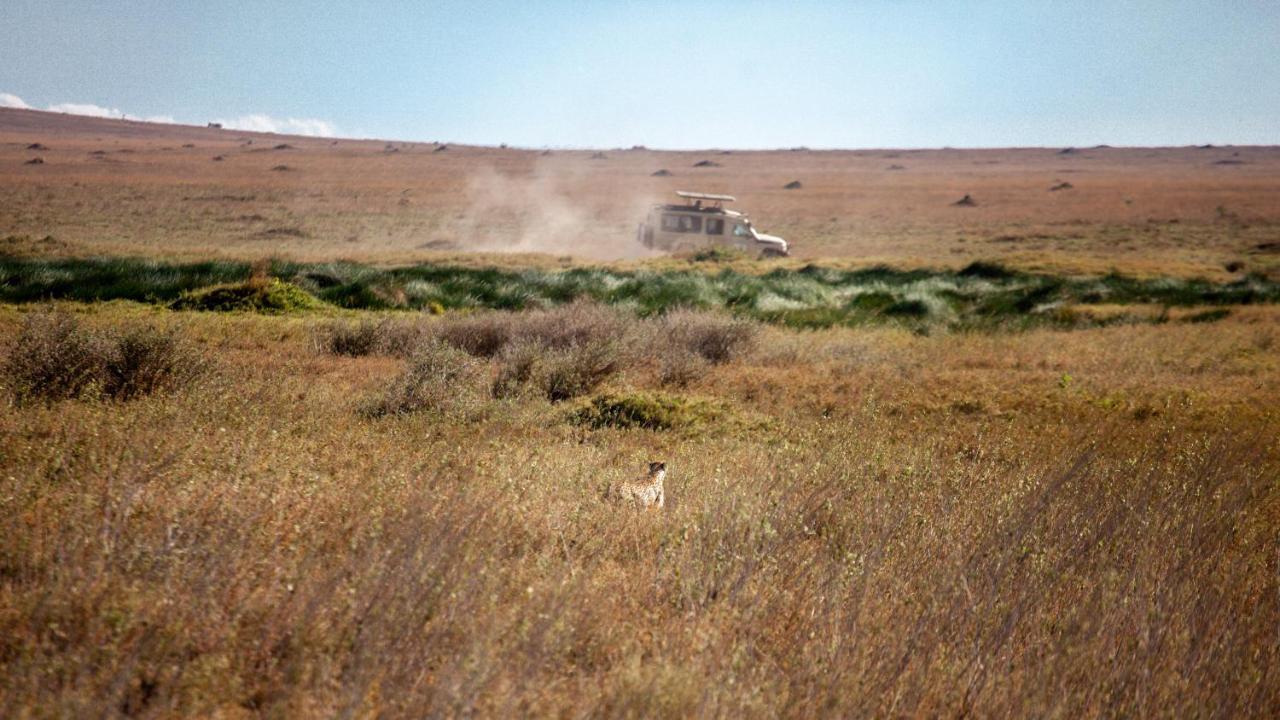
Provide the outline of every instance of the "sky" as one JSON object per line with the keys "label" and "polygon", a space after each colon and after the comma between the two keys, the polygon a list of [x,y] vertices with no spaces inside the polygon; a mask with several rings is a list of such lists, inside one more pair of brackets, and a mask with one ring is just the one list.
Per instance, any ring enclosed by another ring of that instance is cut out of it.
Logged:
{"label": "sky", "polygon": [[1010,2],[803,2],[555,2],[331,2],[208,0],[4,0],[0,5],[0,105],[200,124],[213,121],[243,129],[354,137],[540,147],[767,148],[796,146],[862,148],[1235,144],[1280,144],[1280,1]]}

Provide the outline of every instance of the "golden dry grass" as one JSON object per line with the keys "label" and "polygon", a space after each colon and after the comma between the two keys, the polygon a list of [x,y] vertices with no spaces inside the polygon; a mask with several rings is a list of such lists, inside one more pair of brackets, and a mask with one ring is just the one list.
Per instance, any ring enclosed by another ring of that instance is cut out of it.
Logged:
{"label": "golden dry grass", "polygon": [[[701,350],[687,318],[596,322],[603,344],[599,395],[705,412],[667,432],[574,424],[579,398],[555,404],[506,375],[497,400],[490,384],[521,360],[547,355],[528,338],[572,331],[533,313],[491,321],[527,344],[467,363],[458,393],[423,370],[424,390],[382,418],[368,412],[414,361],[405,345],[432,334],[456,341],[472,321],[388,313],[214,314],[119,302],[59,305],[90,329],[174,328],[209,368],[191,384],[124,402],[93,395],[45,403],[0,387],[0,717],[421,717],[1280,716],[1280,483],[1280,308],[1254,305],[1192,323],[1203,309],[1089,305],[1071,309],[1101,318],[1131,313],[1166,322],[973,333],[884,325],[805,332],[763,326],[725,358]],[[1225,277],[1277,273],[1277,148],[1058,149],[705,153],[540,151],[286,137],[0,110],[0,252],[31,256],[272,257],[393,263],[446,258],[462,265],[562,267],[593,257],[663,269],[684,260],[632,257],[627,245],[640,208],[677,188],[733,192],[761,227],[789,236],[802,263],[959,266],[977,259],[1051,271]],[[665,512],[637,514],[603,501],[604,489],[655,460],[668,463]],[[339,345],[389,353],[352,358],[323,350],[334,320],[371,323]],[[10,353],[33,306],[0,305],[0,352]],[[668,362],[633,339],[685,338],[687,355]],[[968,192],[976,208],[949,205]]]}
{"label": "golden dry grass", "polygon": [[[717,399],[770,422],[698,432],[588,431],[564,422],[564,407],[535,398],[492,402],[470,420],[415,414],[372,421],[358,410],[405,366],[401,359],[326,355],[312,341],[324,318],[175,313],[124,303],[66,307],[94,328],[138,321],[181,326],[215,366],[193,389],[129,402],[81,401],[3,406],[0,426],[0,715],[390,716],[525,715],[641,717],[718,716],[1268,716],[1280,708],[1276,541],[1280,517],[1280,329],[1275,308],[1253,308],[1215,323],[924,337],[888,328],[801,333],[767,328],[751,354],[708,368],[683,392]],[[669,463],[664,513],[623,513],[600,497],[610,482],[634,475],[655,458]],[[609,382],[616,391],[654,386],[657,365],[641,365]],[[25,309],[0,309],[0,341],[10,346]]]}

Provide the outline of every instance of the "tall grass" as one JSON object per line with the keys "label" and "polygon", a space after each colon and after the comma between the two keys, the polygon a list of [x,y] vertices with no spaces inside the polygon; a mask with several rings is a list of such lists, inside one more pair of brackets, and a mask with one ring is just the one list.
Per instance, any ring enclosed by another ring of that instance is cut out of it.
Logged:
{"label": "tall grass", "polygon": [[[167,437],[163,416],[136,415],[128,437],[97,422],[69,429],[62,450],[131,451],[124,466],[103,466],[88,452],[69,452],[57,467],[47,451],[25,449],[31,497],[0,518],[8,609],[0,636],[6,716],[30,707],[72,716],[104,707],[141,715],[208,714],[231,711],[291,715],[516,715],[808,717],[823,715],[1140,716],[1268,715],[1279,700],[1274,567],[1275,463],[1252,452],[1253,437],[1183,438],[1183,450],[1167,454],[1155,436],[1101,429],[1078,436],[1066,449],[1030,444],[1003,458],[994,454],[1002,439],[981,442],[967,460],[934,439],[907,449],[877,438],[862,422],[798,429],[786,444],[703,443],[684,452],[667,479],[672,508],[660,515],[621,514],[596,497],[607,462],[588,447],[552,443],[532,448],[488,435],[481,443],[445,426],[438,440],[408,424],[402,432],[308,429],[309,443],[348,445],[340,450],[288,449],[299,424],[281,426],[275,410],[245,414],[226,440],[216,431],[239,412],[228,407],[193,426],[207,438]],[[194,488],[177,468],[211,467]]]}
{"label": "tall grass", "polygon": [[[225,370],[146,402],[25,402],[0,412],[0,716],[629,716],[633,717],[996,716],[1270,716],[1280,703],[1280,582],[1274,564],[1280,501],[1274,342],[1249,318],[1073,332],[920,336],[892,328],[801,333],[759,327],[755,349],[706,368],[695,393],[658,389],[652,366],[622,369],[584,400],[551,404],[536,383],[498,403],[491,398],[494,371],[532,356],[531,378],[554,353],[588,347],[609,333],[550,333],[537,313],[502,315],[519,339],[488,360],[435,339],[412,360],[316,353],[307,330],[324,319],[200,315],[184,318]],[[658,459],[668,464],[665,511],[626,513],[600,499],[603,489]],[[77,336],[117,337],[137,308],[90,308],[81,323],[48,319],[50,346],[81,346]],[[0,344],[14,348],[24,331],[14,316],[0,317]],[[624,339],[668,322],[624,315]],[[563,311],[589,318],[610,308],[575,307]],[[736,413],[770,420],[728,427]],[[369,397],[381,408],[370,417],[357,411]]]}

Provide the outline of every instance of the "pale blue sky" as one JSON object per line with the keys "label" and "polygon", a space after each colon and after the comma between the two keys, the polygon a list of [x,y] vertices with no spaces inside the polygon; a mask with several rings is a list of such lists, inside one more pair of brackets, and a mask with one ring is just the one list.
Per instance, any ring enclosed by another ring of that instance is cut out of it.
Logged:
{"label": "pale blue sky", "polygon": [[45,108],[71,102],[201,124],[212,119],[266,128],[333,131],[348,136],[534,146],[769,147],[898,147],[1131,144],[1280,143],[1280,2],[788,2],[332,2],[2,0],[0,15],[0,103]]}

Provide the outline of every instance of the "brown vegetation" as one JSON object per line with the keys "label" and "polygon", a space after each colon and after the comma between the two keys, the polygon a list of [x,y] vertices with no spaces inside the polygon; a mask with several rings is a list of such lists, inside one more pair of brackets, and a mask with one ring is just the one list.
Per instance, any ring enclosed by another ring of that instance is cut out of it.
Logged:
{"label": "brown vegetation", "polygon": [[[505,317],[515,341],[485,360],[432,340],[411,358],[316,351],[325,321],[287,316],[192,314],[182,333],[216,368],[202,383],[125,403],[70,400],[5,406],[0,422],[0,715],[379,715],[806,716],[822,715],[1137,716],[1271,715],[1280,702],[1275,528],[1279,522],[1280,360],[1274,309],[1247,307],[1216,323],[922,336],[891,328],[805,332],[757,328],[758,342],[704,368],[695,395],[658,394],[659,359],[643,356],[609,376],[586,416],[535,393],[492,399],[492,380],[543,342],[583,348],[613,326],[600,322],[562,342],[539,313]],[[78,320],[26,320],[13,308],[0,311],[0,343],[17,348],[41,321],[53,346],[78,333],[101,336],[169,314],[133,306],[76,306]],[[668,461],[665,512],[639,517],[602,501],[603,490],[656,456]],[[360,328],[444,327],[452,320],[388,318]],[[661,321],[620,320],[625,336],[643,336]],[[725,413],[760,415],[768,423],[732,424]],[[698,433],[677,430],[696,415]]]}
{"label": "brown vegetation", "polygon": [[[289,152],[252,151],[281,144],[279,136],[0,109],[0,235],[51,236],[92,253],[176,257],[281,257],[319,261],[352,258],[380,263],[440,259],[442,250],[531,251],[596,259],[623,257],[648,202],[669,201],[677,188],[732,193],[760,228],[791,240],[798,265],[815,258],[865,265],[962,267],[975,260],[994,260],[1023,269],[1227,277],[1222,265],[1239,261],[1250,272],[1280,273],[1280,257],[1254,248],[1275,240],[1280,214],[1273,192],[1280,174],[1280,151],[1273,147],[1191,148],[1087,148],[1060,155],[1056,149],[743,151],[716,157],[720,167],[698,167],[695,188],[687,173],[653,178],[655,168],[690,167],[708,154],[641,149],[612,154],[608,162],[591,162],[592,151],[541,151],[452,145],[397,143],[398,153],[387,154],[384,142],[288,137]],[[262,215],[266,226],[305,227],[307,235],[267,237],[235,220],[242,215]],[[32,142],[45,143],[46,167],[24,167]],[[979,205],[959,211],[950,205],[967,192]],[[269,172],[284,156],[302,172]],[[85,153],[105,149],[112,153],[110,164]],[[1070,192],[1045,192],[1060,182],[1072,185]],[[540,240],[533,246],[520,243],[531,232]],[[803,191],[783,189],[803,177]]]}
{"label": "brown vegetation", "polygon": [[74,316],[61,313],[38,313],[26,317],[2,367],[6,385],[17,403],[35,399],[54,400],[100,396],[124,400],[183,387],[201,373],[206,364],[176,328],[161,329],[149,324],[135,322],[104,330],[86,330]]}
{"label": "brown vegetation", "polygon": [[[697,171],[702,189],[734,192],[762,227],[793,239],[801,258],[967,267],[954,277],[931,276],[901,298],[874,291],[856,297],[899,321],[800,331],[683,307],[723,268],[766,267],[723,253],[655,260],[636,273],[685,303],[661,304],[599,269],[581,273],[613,307],[581,301],[581,288],[526,269],[576,265],[571,257],[501,258],[512,273],[423,273],[384,288],[370,266],[301,267],[282,280],[266,264],[210,285],[175,286],[173,266],[134,260],[95,278],[137,300],[36,307],[76,274],[58,263],[14,263],[5,288],[40,287],[0,314],[0,716],[279,717],[567,716],[582,717],[1270,717],[1280,714],[1280,571],[1276,547],[1280,508],[1280,311],[1260,294],[1241,305],[1082,304],[1055,310],[1098,322],[962,326],[911,320],[960,280],[994,284],[1003,266],[1220,277],[1276,274],[1275,148],[731,152]],[[473,248],[478,232],[506,248],[518,240],[527,207],[486,206],[477,225],[476,172],[574,197],[588,223],[562,227],[565,252],[584,255],[634,231],[637,198],[663,197],[688,179],[648,177],[654,167],[687,167],[708,154],[630,149],[591,163],[592,153],[298,138],[0,109],[0,250],[10,256],[135,255],[381,261],[439,258],[438,248]],[[448,286],[450,299],[483,292],[488,307],[531,307],[527,312],[457,311],[422,301],[423,313],[338,310],[343,293],[431,293]],[[640,515],[605,502],[605,490],[655,459],[667,462],[664,510]],[[806,273],[741,276],[723,307],[785,287],[769,302],[793,309]],[[283,154],[306,172],[270,172]],[[50,163],[23,167],[34,142]],[[489,265],[495,258],[457,255],[459,266]],[[981,201],[963,209],[950,205],[966,191]],[[707,271],[678,285],[691,262]]]}

